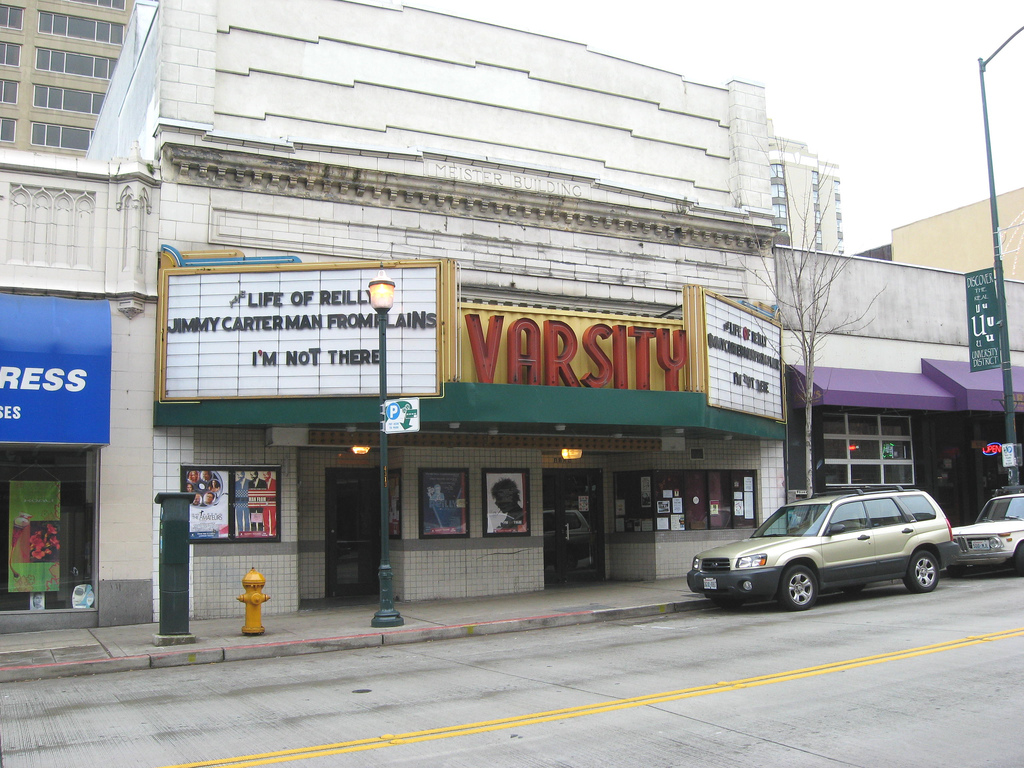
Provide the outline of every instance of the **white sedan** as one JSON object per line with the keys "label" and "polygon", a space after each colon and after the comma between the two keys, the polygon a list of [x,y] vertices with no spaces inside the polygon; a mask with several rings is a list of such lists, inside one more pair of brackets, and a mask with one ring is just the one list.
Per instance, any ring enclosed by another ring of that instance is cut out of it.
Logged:
{"label": "white sedan", "polygon": [[1024,576],[1024,492],[995,496],[987,502],[973,525],[958,527],[953,530],[954,539],[960,547],[953,563],[946,570],[954,576],[963,574],[967,566],[980,565],[992,566],[1012,564],[1018,575]]}

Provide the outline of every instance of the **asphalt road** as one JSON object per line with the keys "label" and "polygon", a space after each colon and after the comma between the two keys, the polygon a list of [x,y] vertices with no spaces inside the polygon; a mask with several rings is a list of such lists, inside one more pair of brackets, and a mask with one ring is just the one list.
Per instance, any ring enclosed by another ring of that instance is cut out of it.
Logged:
{"label": "asphalt road", "polygon": [[826,597],[809,613],[790,614],[770,605],[688,612],[665,617],[290,658],[8,684],[0,690],[0,734],[3,768],[76,768],[293,765],[308,768],[347,766],[645,766],[755,765],[759,768],[817,766],[1020,766],[1024,758],[1019,726],[1024,696],[1018,673],[1024,664],[1024,579],[1003,574],[944,581],[932,595],[911,595],[900,585],[873,587],[855,597]]}

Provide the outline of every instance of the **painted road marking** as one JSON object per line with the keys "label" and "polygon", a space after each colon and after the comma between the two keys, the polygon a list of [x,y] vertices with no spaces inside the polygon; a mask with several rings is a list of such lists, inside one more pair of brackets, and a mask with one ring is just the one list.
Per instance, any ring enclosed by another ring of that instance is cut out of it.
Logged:
{"label": "painted road marking", "polygon": [[1024,627],[987,634],[970,636],[952,641],[773,674],[647,695],[468,724],[397,734],[388,734],[371,738],[214,760],[176,764],[162,768],[246,768],[383,748],[476,734],[610,712],[806,678],[963,648],[979,644],[1024,636]]}

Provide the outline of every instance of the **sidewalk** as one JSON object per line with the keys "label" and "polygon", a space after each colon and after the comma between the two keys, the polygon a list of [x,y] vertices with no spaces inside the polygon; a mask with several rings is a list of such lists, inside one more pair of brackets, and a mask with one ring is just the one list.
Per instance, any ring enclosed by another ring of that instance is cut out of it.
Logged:
{"label": "sidewalk", "polygon": [[263,613],[264,635],[243,636],[244,606],[240,603],[236,619],[191,620],[189,628],[197,640],[192,644],[156,647],[154,640],[159,624],[47,631],[0,635],[0,683],[7,682],[286,656],[531,630],[669,613],[706,607],[708,602],[688,590],[685,578],[646,582],[601,582],[559,586],[524,595],[399,603],[395,606],[405,620],[404,626],[391,629],[372,629],[370,622],[378,606],[375,602],[282,614]]}

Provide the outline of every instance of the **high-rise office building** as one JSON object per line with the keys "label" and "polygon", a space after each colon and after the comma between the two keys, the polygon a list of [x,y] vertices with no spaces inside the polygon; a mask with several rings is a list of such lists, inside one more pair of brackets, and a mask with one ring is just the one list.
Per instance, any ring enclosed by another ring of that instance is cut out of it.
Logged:
{"label": "high-rise office building", "polygon": [[844,253],[840,185],[837,165],[820,160],[805,143],[775,136],[769,120],[769,154],[771,190],[775,224],[781,229],[778,242],[794,248],[840,254]]}
{"label": "high-rise office building", "polygon": [[89,146],[93,129],[121,48],[134,0],[4,0],[0,5],[0,147],[83,155]]}

